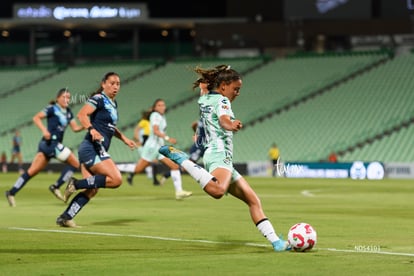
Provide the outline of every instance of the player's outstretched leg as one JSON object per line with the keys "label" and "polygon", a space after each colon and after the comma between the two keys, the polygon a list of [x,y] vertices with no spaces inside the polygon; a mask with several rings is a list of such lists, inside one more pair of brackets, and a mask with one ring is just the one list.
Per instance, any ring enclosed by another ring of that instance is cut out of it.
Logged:
{"label": "player's outstretched leg", "polygon": [[171,146],[162,146],[161,148],[160,146],[159,152],[179,165],[181,165],[183,161],[188,160],[189,158],[189,156],[185,153]]}

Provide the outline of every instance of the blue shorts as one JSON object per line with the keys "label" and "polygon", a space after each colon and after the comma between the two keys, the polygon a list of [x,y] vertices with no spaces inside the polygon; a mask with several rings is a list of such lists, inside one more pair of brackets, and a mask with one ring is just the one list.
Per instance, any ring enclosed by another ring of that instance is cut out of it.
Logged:
{"label": "blue shorts", "polygon": [[204,154],[204,147],[201,145],[197,145],[197,143],[194,143],[191,147],[189,151],[190,157],[191,160],[195,162],[199,160]]}
{"label": "blue shorts", "polygon": [[104,160],[109,159],[111,158],[102,145],[98,143],[93,143],[87,140],[83,140],[83,141],[80,145],[78,151],[78,155],[80,163],[85,165],[88,169],[94,165],[103,161]]}
{"label": "blue shorts", "polygon": [[47,159],[56,158],[60,160],[60,161],[64,161],[68,158],[71,153],[70,149],[66,147],[58,141],[54,140],[41,140],[38,146],[38,152],[39,152],[43,153],[46,157]]}
{"label": "blue shorts", "polygon": [[12,149],[12,153],[15,154],[20,153],[21,152],[20,147],[21,146],[14,146]]}

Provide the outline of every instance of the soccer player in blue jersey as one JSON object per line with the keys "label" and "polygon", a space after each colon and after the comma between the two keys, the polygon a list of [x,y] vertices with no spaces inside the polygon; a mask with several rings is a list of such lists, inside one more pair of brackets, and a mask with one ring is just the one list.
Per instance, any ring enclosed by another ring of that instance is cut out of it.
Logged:
{"label": "soccer player in blue jersey", "polygon": [[19,130],[16,130],[12,140],[12,151],[11,155],[10,164],[13,164],[16,158],[18,162],[18,168],[20,173],[23,172],[23,168],[22,166],[23,162],[23,158],[21,150],[22,138],[20,134]]}
{"label": "soccer player in blue jersey", "polygon": [[[193,126],[195,134],[194,141],[193,145],[190,148],[189,152],[190,156],[190,160],[194,161],[192,162],[197,162],[199,159],[203,157],[205,149],[204,150],[205,136],[205,132],[202,120],[200,118]],[[193,89],[197,88],[198,86],[200,89],[200,97],[209,93],[208,87],[208,83],[207,83],[201,78],[199,78],[193,85]]]}
{"label": "soccer player in blue jersey", "polygon": [[121,83],[119,75],[114,72],[108,72],[104,76],[98,89],[88,100],[86,104],[82,107],[77,116],[81,124],[88,132],[79,147],[78,152],[79,160],[81,164],[81,172],[84,178],[78,180],[72,177],[69,181],[63,196],[66,203],[70,196],[77,190],[83,190],[74,197],[65,211],[57,218],[56,223],[63,227],[77,227],[73,219],[88,202],[93,197],[97,194],[99,188],[118,188],[122,183],[122,177],[120,172],[108,152],[113,136],[119,139],[132,149],[136,147],[135,142],[126,137],[116,126],[118,121],[117,103],[115,99],[120,90]]}
{"label": "soccer player in blue jersey", "polygon": [[164,146],[160,148],[160,152],[184,168],[200,185],[203,190],[214,198],[218,199],[228,193],[243,201],[248,205],[251,218],[260,232],[263,234],[272,245],[275,251],[283,251],[290,250],[290,246],[288,242],[283,240],[278,237],[271,223],[264,213],[260,200],[257,195],[245,179],[234,169],[232,160],[233,154],[233,133],[239,131],[243,126],[240,120],[235,119],[231,106],[231,102],[235,100],[240,94],[240,90],[242,86],[242,80],[240,74],[229,66],[223,65],[210,69],[205,69],[198,67],[195,70],[208,84],[209,93],[201,96],[198,101],[205,133],[205,141],[204,145],[205,151],[203,159],[204,163],[206,169],[202,168],[190,160],[186,154],[171,146]]}
{"label": "soccer player in blue jersey", "polygon": [[[14,207],[16,205],[15,200],[15,196],[25,185],[30,179],[44,169],[49,162],[51,158],[55,158],[62,162],[67,163],[72,170],[79,167],[79,163],[77,159],[70,149],[62,144],[65,130],[69,125],[74,132],[83,131],[83,127],[77,124],[74,118],[73,114],[68,106],[70,102],[70,92],[65,88],[61,88],[56,95],[56,100],[52,102],[45,108],[33,117],[33,121],[35,124],[41,131],[43,135],[38,147],[38,152],[35,156],[29,169],[19,177],[12,188],[5,193],[7,199],[10,206]],[[65,169],[62,174],[58,183],[63,184],[64,175],[68,174],[68,169]],[[57,186],[53,191],[56,197],[63,199]],[[43,125],[42,119],[47,119],[47,126]]]}

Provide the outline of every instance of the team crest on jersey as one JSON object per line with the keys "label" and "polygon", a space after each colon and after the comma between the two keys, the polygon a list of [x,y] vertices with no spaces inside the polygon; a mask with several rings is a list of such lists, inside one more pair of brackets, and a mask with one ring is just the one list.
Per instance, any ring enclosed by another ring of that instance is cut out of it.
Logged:
{"label": "team crest on jersey", "polygon": [[222,105],[222,109],[227,110],[229,110],[229,106],[227,105]]}

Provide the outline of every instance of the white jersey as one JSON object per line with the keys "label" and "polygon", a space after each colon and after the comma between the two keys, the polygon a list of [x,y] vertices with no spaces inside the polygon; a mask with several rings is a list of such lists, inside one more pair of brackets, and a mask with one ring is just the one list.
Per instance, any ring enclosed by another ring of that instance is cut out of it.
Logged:
{"label": "white jersey", "polygon": [[211,92],[207,94],[200,97],[198,101],[200,109],[200,114],[202,122],[204,126],[205,132],[205,147],[206,151],[211,152],[225,152],[231,156],[233,155],[233,132],[224,129],[220,126],[219,119],[222,115],[226,115],[230,116],[231,120],[234,120],[234,116],[229,99],[216,92]]}
{"label": "white jersey", "polygon": [[152,112],[149,119],[150,123],[150,134],[144,146],[155,148],[158,148],[164,145],[164,139],[154,134],[153,129],[154,125],[158,126],[160,132],[165,133],[166,128],[167,124],[165,116],[157,112]]}

